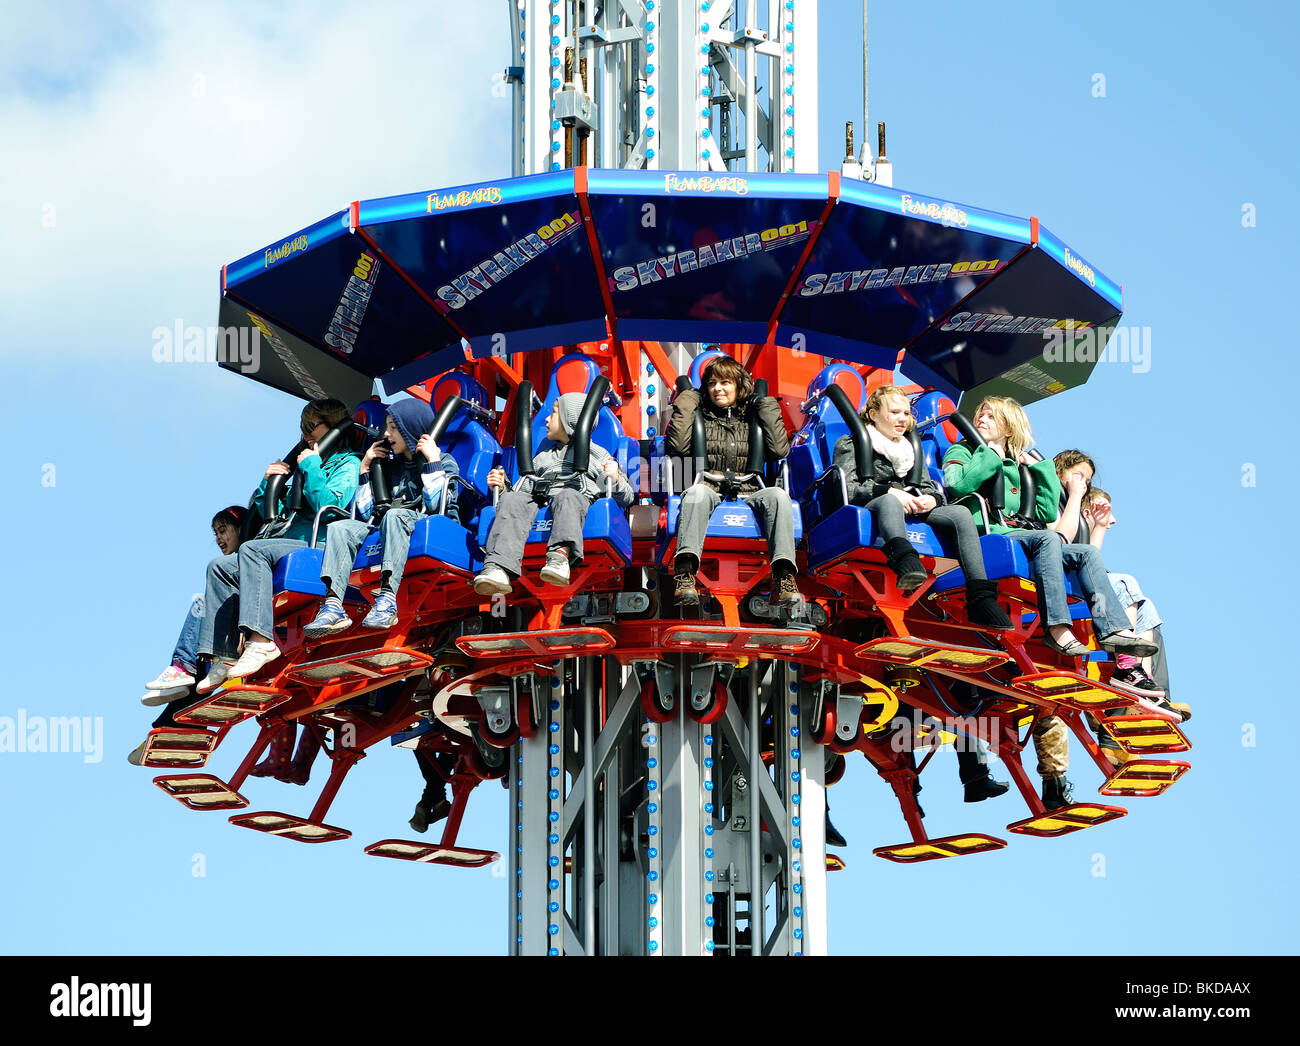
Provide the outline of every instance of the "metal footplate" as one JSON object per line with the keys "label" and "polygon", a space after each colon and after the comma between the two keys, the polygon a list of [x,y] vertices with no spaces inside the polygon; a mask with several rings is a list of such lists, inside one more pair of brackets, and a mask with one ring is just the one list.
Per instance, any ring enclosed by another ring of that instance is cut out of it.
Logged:
{"label": "metal footplate", "polygon": [[909,637],[882,637],[870,641],[856,648],[854,652],[857,657],[877,659],[913,667],[932,667],[964,672],[981,672],[1009,661],[1009,656],[1001,651],[950,644],[942,644]]}
{"label": "metal footplate", "polygon": [[151,730],[146,739],[140,765],[156,768],[198,768],[205,765],[208,757],[216,747],[222,735],[207,730],[174,728],[160,728]]}
{"label": "metal footplate", "polygon": [[723,625],[701,624],[679,624],[664,629],[659,638],[664,651],[706,653],[715,658],[774,657],[804,653],[813,650],[820,638],[817,633],[804,629],[734,628]]}
{"label": "metal footplate", "polygon": [[1060,670],[1054,670],[1035,674],[1016,677],[1010,684],[1013,689],[1040,698],[1045,698],[1071,708],[1086,711],[1092,711],[1131,706],[1136,702],[1133,696],[1075,672]]}
{"label": "metal footplate", "polygon": [[153,783],[191,810],[226,810],[246,807],[249,801],[219,778],[205,774],[179,774],[156,777]]}
{"label": "metal footplate", "polygon": [[363,850],[368,855],[410,861],[418,863],[436,864],[466,868],[479,868],[500,860],[500,853],[490,850],[442,846],[437,844],[393,839],[386,839],[371,844]]}
{"label": "metal footplate", "polygon": [[412,675],[433,664],[434,657],[406,647],[397,647],[393,649],[379,649],[303,663],[295,666],[289,671],[289,677],[299,683],[316,686],[380,679],[396,679]]}
{"label": "metal footplate", "polygon": [[292,815],[270,811],[259,811],[229,818],[229,824],[305,843],[320,843],[345,840],[351,837],[350,831],[321,823],[317,823]]}
{"label": "metal footplate", "polygon": [[872,853],[876,856],[899,863],[916,863],[944,858],[962,856],[1001,849],[1007,846],[1007,841],[994,837],[977,833],[964,834],[875,848]]}
{"label": "metal footplate", "polygon": [[1135,760],[1120,767],[1099,789],[1099,794],[1106,796],[1149,797],[1163,794],[1191,768],[1189,763],[1178,761]]}
{"label": "metal footplate", "polygon": [[612,649],[615,643],[613,636],[604,629],[595,627],[573,627],[530,632],[492,633],[456,637],[455,644],[462,652],[473,657],[490,658],[516,657],[531,654],[550,658],[593,655]]}
{"label": "metal footplate", "polygon": [[1126,815],[1126,808],[1087,803],[1077,803],[1007,825],[1007,830],[1015,833],[1043,837],[1054,837],[1066,835],[1083,829],[1099,825]]}
{"label": "metal footplate", "polygon": [[289,699],[289,693],[274,688],[240,684],[235,684],[218,690],[206,699],[175,714],[173,718],[178,722],[202,726],[233,725],[277,707]]}
{"label": "metal footplate", "polygon": [[1187,751],[1192,745],[1176,724],[1160,718],[1135,715],[1126,715],[1112,718],[1099,718],[1100,724],[1125,751],[1139,756]]}

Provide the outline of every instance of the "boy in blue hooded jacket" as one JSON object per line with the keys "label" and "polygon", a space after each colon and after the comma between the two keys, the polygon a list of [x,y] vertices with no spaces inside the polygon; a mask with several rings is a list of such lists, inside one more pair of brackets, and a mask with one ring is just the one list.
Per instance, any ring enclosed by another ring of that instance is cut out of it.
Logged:
{"label": "boy in blue hooded jacket", "polygon": [[[401,582],[414,526],[423,512],[436,513],[445,497],[447,515],[458,519],[452,476],[459,475],[455,459],[443,455],[428,431],[435,417],[430,405],[415,399],[404,399],[389,406],[385,429],[386,440],[376,441],[363,455],[354,507],[358,519],[336,521],[328,526],[321,578],[329,592],[315,619],[304,629],[305,638],[314,639],[349,629],[353,623],[341,603],[358,550],[376,527],[380,530],[383,553],[380,585],[371,610],[361,624],[366,628],[383,630],[391,628],[397,619],[396,594]],[[392,501],[380,520],[372,522],[375,509],[370,473],[372,462],[386,456],[391,445],[398,467],[391,481]]]}

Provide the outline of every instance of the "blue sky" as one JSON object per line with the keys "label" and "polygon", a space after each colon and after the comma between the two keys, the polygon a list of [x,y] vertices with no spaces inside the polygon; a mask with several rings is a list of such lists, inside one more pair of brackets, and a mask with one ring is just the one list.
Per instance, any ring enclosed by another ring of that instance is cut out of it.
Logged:
{"label": "blue sky", "polygon": [[[418,4],[193,7],[163,4],[53,4],[0,14],[0,128],[8,160],[0,174],[0,273],[10,504],[2,523],[12,596],[0,611],[6,666],[0,714],[102,717],[102,756],[0,752],[0,892],[14,900],[0,933],[2,953],[503,953],[506,880],[489,872],[416,867],[364,857],[366,842],[403,835],[421,783],[409,754],[376,750],[352,772],[328,818],[354,831],[351,841],[309,848],[243,831],[167,799],[124,759],[152,718],[137,702],[142,682],[161,669],[213,547],[207,521],[218,506],[245,501],[265,465],[296,438],[296,401],[211,366],[153,362],[154,327],[216,323],[218,267],[337,209],[348,201],[496,177],[508,167],[508,100],[492,89],[508,55],[503,4],[463,5],[455,17]],[[1002,852],[905,868],[870,857],[871,847],[907,838],[889,789],[858,762],[829,796],[849,868],[830,877],[831,952],[1284,953],[1296,951],[1298,903],[1286,872],[1295,855],[1283,715],[1295,696],[1273,651],[1286,650],[1284,525],[1296,509],[1295,483],[1281,461],[1297,360],[1273,317],[1285,314],[1297,225],[1293,190],[1294,8],[1280,3],[906,4],[872,4],[871,120],[886,119],[898,188],[1038,218],[1125,287],[1125,324],[1150,329],[1150,369],[1103,363],[1087,385],[1030,409],[1039,448],[1089,450],[1121,522],[1106,544],[1109,565],[1138,574],[1166,621],[1175,697],[1194,706],[1192,772],[1164,798],[1127,800],[1128,818],[1056,841],[1014,837]],[[824,169],[839,166],[844,119],[860,122],[859,4],[821,3],[821,152]],[[1024,811],[1014,796],[965,807],[949,751],[924,776],[930,833],[1004,832]],[[501,848],[507,820],[503,791],[483,785],[461,831],[466,845]],[[323,777],[306,790],[255,779],[245,789],[254,807],[307,812]],[[253,731],[242,726],[216,755],[213,772],[229,775]],[[1075,756],[1076,795],[1091,796],[1100,776]],[[145,930],[156,912],[185,913],[162,937]],[[263,897],[291,897],[273,919]]]}

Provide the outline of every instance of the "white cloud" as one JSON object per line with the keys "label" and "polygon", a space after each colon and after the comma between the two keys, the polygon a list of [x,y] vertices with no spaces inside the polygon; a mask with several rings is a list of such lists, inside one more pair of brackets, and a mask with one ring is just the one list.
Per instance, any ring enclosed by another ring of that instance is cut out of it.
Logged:
{"label": "white cloud", "polygon": [[219,7],[161,2],[136,8],[31,7],[20,26],[0,24],[0,66],[19,72],[0,80],[0,136],[8,160],[0,177],[0,221],[7,250],[0,252],[0,292],[6,300],[6,352],[37,338],[61,351],[147,351],[151,329],[180,317],[188,323],[216,323],[219,267],[347,205],[351,201],[479,180],[509,172],[509,99],[492,95],[492,80],[510,60],[505,11],[499,4],[376,3],[323,12],[316,4]]}

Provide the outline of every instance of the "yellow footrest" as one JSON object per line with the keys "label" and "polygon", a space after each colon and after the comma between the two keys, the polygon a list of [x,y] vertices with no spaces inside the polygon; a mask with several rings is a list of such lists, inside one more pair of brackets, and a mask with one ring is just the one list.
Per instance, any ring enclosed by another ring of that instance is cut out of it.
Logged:
{"label": "yellow footrest", "polygon": [[872,851],[875,856],[899,863],[917,863],[931,860],[986,852],[1003,848],[1007,845],[1007,841],[981,834],[972,833],[876,848]]}
{"label": "yellow footrest", "polygon": [[1111,735],[1124,751],[1139,755],[1169,753],[1186,751],[1191,748],[1191,744],[1178,726],[1165,720],[1148,716],[1126,715],[1109,718],[1102,717],[1099,721],[1104,729]]}
{"label": "yellow footrest", "polygon": [[875,658],[915,667],[943,668],[955,671],[981,672],[1006,662],[1010,657],[1002,651],[937,643],[910,637],[881,637],[859,646],[855,651],[855,656]]}
{"label": "yellow footrest", "polygon": [[1107,796],[1126,796],[1149,797],[1159,795],[1166,791],[1190,769],[1190,764],[1179,761],[1159,761],[1137,760],[1119,767],[1099,790],[1099,794]]}
{"label": "yellow footrest", "polygon": [[1126,815],[1128,811],[1123,808],[1089,803],[1076,803],[1008,825],[1007,830],[1016,833],[1044,837],[1057,837],[1102,824]]}
{"label": "yellow footrest", "polygon": [[1077,673],[1057,670],[1014,678],[1011,683],[1012,688],[1037,698],[1050,700],[1077,709],[1087,711],[1130,706],[1134,703],[1132,697],[1104,684]]}

